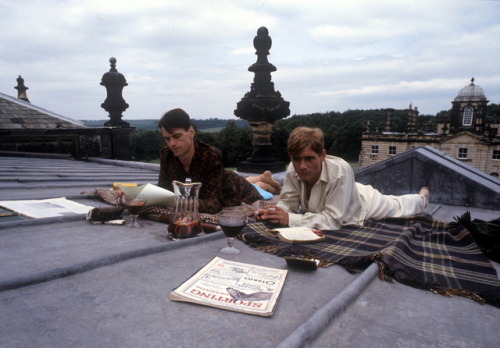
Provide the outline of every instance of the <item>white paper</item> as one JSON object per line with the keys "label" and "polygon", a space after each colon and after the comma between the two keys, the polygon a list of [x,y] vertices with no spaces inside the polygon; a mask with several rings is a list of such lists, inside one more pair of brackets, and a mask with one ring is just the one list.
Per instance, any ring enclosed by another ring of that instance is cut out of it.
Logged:
{"label": "white paper", "polygon": [[155,185],[149,183],[147,184],[135,187],[130,187],[118,185],[121,190],[127,195],[134,198],[138,197],[146,200],[146,206],[151,206],[153,205],[167,207],[171,207],[175,205],[175,194],[170,191]]}
{"label": "white paper", "polygon": [[22,200],[0,201],[0,206],[6,209],[17,212],[21,215],[32,218],[40,218],[53,217],[76,214],[87,214],[89,210],[93,209],[94,207],[85,205],[69,200],[62,196],[61,198],[57,198],[41,200]]}

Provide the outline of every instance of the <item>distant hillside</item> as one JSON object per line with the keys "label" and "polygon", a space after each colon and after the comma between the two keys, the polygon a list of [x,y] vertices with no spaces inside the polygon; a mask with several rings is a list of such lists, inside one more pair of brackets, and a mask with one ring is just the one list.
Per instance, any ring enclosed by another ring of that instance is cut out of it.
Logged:
{"label": "distant hillside", "polygon": [[[194,119],[192,120],[196,128],[203,131],[210,132],[215,132],[225,127],[226,123],[230,120],[214,118],[209,119],[201,120]],[[158,129],[158,120],[154,119],[134,120],[125,119],[123,120],[131,124],[129,125],[138,129],[149,130],[154,130]],[[103,127],[106,120],[81,120],[86,126],[91,127]],[[239,119],[233,120],[239,128],[243,128],[249,126],[248,122],[244,120]]]}

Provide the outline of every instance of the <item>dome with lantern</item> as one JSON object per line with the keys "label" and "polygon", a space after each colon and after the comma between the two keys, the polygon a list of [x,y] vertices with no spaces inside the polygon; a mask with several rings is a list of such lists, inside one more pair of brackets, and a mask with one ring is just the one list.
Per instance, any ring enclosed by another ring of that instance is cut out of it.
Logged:
{"label": "dome with lantern", "polygon": [[457,96],[454,100],[457,101],[483,101],[487,100],[487,99],[482,88],[481,87],[474,84],[475,79],[473,78],[472,77],[471,82],[468,86],[463,87],[459,92]]}

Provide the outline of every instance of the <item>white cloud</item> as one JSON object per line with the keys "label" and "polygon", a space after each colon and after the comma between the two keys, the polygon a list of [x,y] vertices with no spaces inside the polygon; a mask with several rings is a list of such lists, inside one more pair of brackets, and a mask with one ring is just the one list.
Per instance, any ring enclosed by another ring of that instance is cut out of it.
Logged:
{"label": "white cloud", "polygon": [[236,104],[250,88],[254,75],[246,70],[256,59],[253,38],[260,26],[268,27],[273,43],[268,60],[279,69],[272,76],[275,87],[291,105],[292,114],[386,107],[404,108],[411,100],[424,113],[435,113],[451,106],[450,102],[473,75],[491,102],[500,103],[500,49],[499,1],[357,1],[227,0],[209,1],[171,0],[167,1],[131,0],[112,3],[93,0],[52,2],[40,0],[22,0],[17,2],[0,2],[2,17],[2,35],[0,41],[0,92],[13,95],[17,76],[22,74],[29,89],[28,96],[33,104],[76,119],[107,119],[107,114],[100,106],[106,96],[105,88],[99,84],[103,74],[109,70],[109,57],[117,57],[117,67],[129,84],[122,92],[130,107],[124,113],[124,119],[157,118],[171,107],[184,107],[195,118],[232,118]]}

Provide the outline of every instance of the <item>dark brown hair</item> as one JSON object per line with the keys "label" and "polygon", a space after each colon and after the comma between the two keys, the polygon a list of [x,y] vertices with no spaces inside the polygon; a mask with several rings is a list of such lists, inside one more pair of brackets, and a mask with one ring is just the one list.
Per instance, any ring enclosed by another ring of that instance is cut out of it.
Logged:
{"label": "dark brown hair", "polygon": [[179,108],[177,108],[169,111],[164,114],[158,123],[158,127],[166,129],[168,132],[172,133],[171,129],[177,128],[181,128],[187,131],[192,125],[189,115],[183,110]]}

